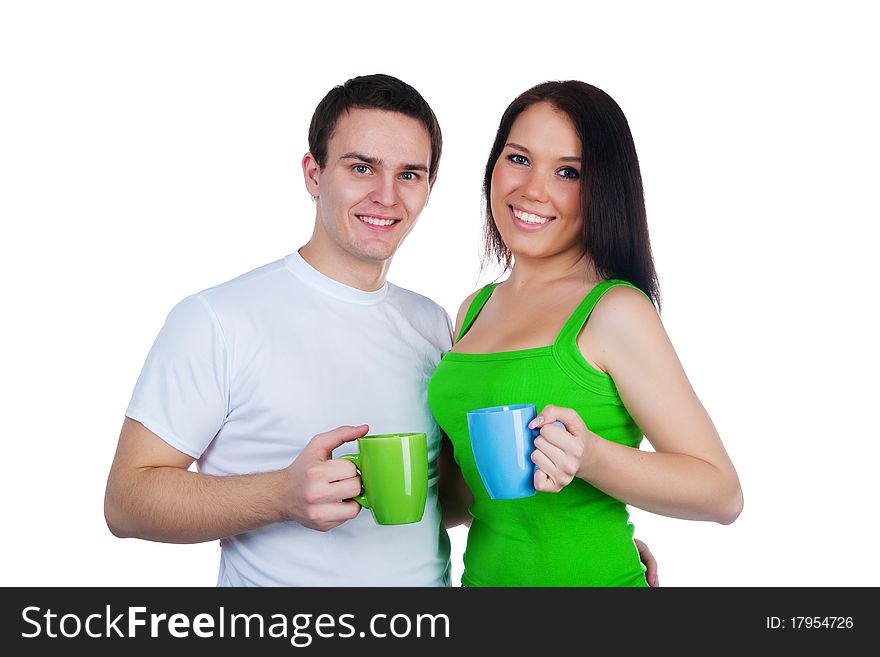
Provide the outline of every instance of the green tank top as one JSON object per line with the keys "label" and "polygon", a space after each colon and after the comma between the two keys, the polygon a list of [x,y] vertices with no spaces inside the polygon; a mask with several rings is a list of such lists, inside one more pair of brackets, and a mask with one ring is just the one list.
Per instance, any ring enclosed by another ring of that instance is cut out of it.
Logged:
{"label": "green tank top", "polygon": [[[428,385],[428,402],[436,420],[453,444],[454,456],[475,500],[470,509],[473,520],[467,536],[462,584],[466,586],[647,586],[626,505],[577,478],[558,493],[536,492],[535,496],[511,500],[491,500],[476,469],[468,434],[466,413],[473,409],[512,404],[534,403],[539,412],[547,403],[576,409],[590,430],[608,440],[638,448],[643,435],[623,404],[611,377],[589,365],[578,350],[577,337],[599,299],[615,285],[633,285],[616,279],[597,283],[575,310],[552,345],[515,351],[475,354],[446,352]],[[466,334],[498,284],[484,286],[469,306],[456,342]]]}

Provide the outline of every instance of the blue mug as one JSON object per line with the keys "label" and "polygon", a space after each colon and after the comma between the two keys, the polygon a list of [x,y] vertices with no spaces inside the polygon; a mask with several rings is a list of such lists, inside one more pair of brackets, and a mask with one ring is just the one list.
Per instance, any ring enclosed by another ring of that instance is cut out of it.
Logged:
{"label": "blue mug", "polygon": [[525,498],[535,494],[534,481],[535,466],[530,457],[534,447],[534,440],[539,434],[539,430],[528,429],[528,425],[536,416],[535,404],[513,404],[473,410],[467,413],[469,435],[475,462],[483,484],[491,499],[498,500]]}

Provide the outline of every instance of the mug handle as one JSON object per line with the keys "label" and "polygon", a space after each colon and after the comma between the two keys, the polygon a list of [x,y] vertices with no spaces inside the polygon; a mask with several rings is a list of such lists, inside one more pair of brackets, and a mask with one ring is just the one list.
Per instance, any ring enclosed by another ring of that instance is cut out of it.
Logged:
{"label": "mug handle", "polygon": [[[361,493],[355,497],[351,498],[363,507],[370,510],[370,506],[366,498],[362,483]],[[360,474],[360,454],[347,454],[340,457],[340,458],[348,460],[354,463]]]}

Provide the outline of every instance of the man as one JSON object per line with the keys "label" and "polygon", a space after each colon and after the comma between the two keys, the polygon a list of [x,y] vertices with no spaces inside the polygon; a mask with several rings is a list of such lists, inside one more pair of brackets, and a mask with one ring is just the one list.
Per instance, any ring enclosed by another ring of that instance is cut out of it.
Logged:
{"label": "man", "polygon": [[[358,76],[331,90],[316,108],[309,131],[309,150],[302,162],[305,184],[317,207],[313,235],[298,252],[183,300],[170,313],[149,354],[127,410],[105,495],[105,517],[115,536],[184,543],[221,539],[219,585],[379,585],[445,586],[449,584],[449,541],[442,524],[438,495],[440,434],[426,404],[426,385],[441,356],[452,344],[448,314],[434,302],[385,281],[392,257],[425,206],[436,178],[442,144],[440,129],[433,111],[414,88],[388,75]],[[355,451],[348,443],[367,433],[426,432],[429,446],[429,486],[424,518],[417,524],[381,527],[351,499],[362,489],[354,464],[332,454]],[[187,469],[198,459],[198,473]]]}

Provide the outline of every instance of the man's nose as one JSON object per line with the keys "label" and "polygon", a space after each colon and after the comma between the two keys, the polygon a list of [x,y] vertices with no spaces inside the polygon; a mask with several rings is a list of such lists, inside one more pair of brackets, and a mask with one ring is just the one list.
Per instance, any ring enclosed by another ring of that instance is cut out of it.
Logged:
{"label": "man's nose", "polygon": [[398,199],[398,192],[396,183],[396,179],[392,174],[377,176],[376,184],[370,197],[372,201],[387,207],[395,205]]}

